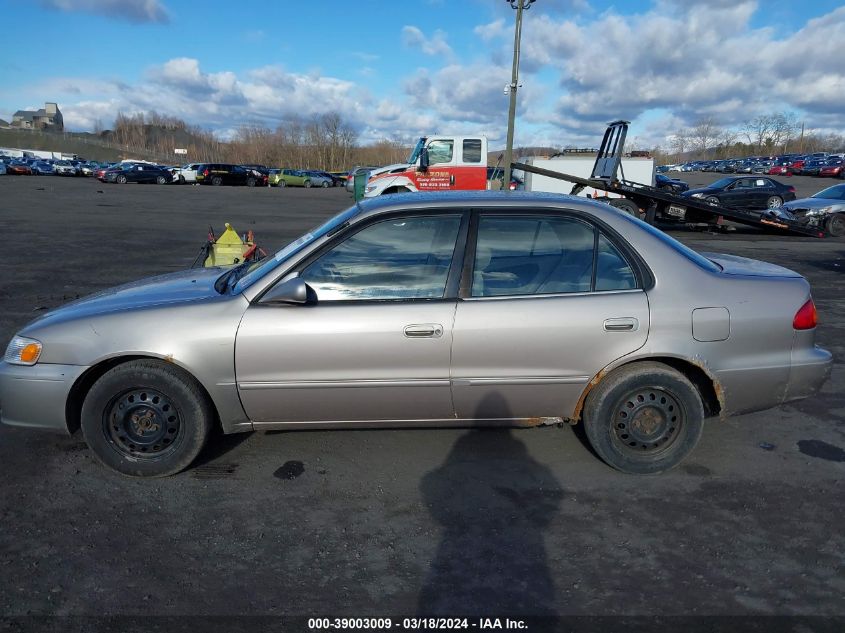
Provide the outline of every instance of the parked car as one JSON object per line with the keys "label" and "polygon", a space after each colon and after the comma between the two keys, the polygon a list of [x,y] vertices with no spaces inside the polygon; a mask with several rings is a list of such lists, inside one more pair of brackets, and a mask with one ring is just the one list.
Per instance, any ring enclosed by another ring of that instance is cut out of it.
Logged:
{"label": "parked car", "polygon": [[[94,177],[103,182],[107,181],[106,180],[106,175],[109,170],[114,170],[122,168],[115,164],[107,164],[101,166],[94,171]],[[125,163],[120,165],[127,165]]]}
{"label": "parked car", "polygon": [[69,432],[79,425],[93,455],[110,468],[131,476],[164,476],[183,470],[195,460],[217,423],[224,432],[325,427],[412,427],[583,423],[587,439],[604,462],[626,473],[660,473],[680,463],[699,442],[706,418],[764,409],[816,394],[831,371],[832,355],[815,344],[816,311],[806,279],[789,269],[732,255],[698,254],[662,232],[608,205],[567,196],[479,191],[385,196],[358,203],[264,260],[232,267],[184,270],[125,285],[77,301],[43,315],[15,334],[0,365],[0,394],[3,423]]}
{"label": "parked car", "polygon": [[709,203],[736,209],[754,209],[777,208],[787,201],[795,200],[795,188],[766,177],[728,177],[720,179],[705,187],[686,191],[681,195],[703,199]]}
{"label": "parked car", "polygon": [[55,174],[63,176],[76,176],[78,172],[76,167],[68,161],[63,160],[55,161]]}
{"label": "parked car", "polygon": [[30,167],[33,175],[55,175],[54,165],[43,161],[36,161],[31,164]]}
{"label": "parked car", "polygon": [[155,183],[161,185],[171,183],[173,178],[171,172],[167,169],[157,165],[139,164],[124,165],[114,169],[109,169],[105,174],[106,182],[122,184],[131,183]]}
{"label": "parked car", "polygon": [[17,160],[12,160],[7,166],[7,174],[12,175],[32,175],[32,170],[29,164],[23,161]]}
{"label": "parked car", "polygon": [[238,165],[215,163],[206,163],[198,166],[197,170],[196,181],[201,184],[207,184],[216,186],[225,185],[242,185],[253,187],[257,185],[266,184],[263,180],[262,176],[244,168]]}
{"label": "parked car", "polygon": [[818,176],[827,159],[815,159],[810,159],[806,161],[801,168],[800,174],[806,176]]}
{"label": "parked car", "polygon": [[842,179],[845,178],[845,161],[840,158],[829,158],[824,165],[820,167],[819,174],[820,177],[834,177]]}
{"label": "parked car", "polygon": [[323,177],[331,179],[331,186],[343,186],[345,182],[345,174],[342,178],[339,174],[319,170],[311,170],[311,172]]}
{"label": "parked car", "polygon": [[1,161],[0,162],[0,175],[6,175],[6,163]]}
{"label": "parked car", "polygon": [[311,180],[311,186],[316,187],[326,188],[334,186],[334,181],[330,175],[323,175],[319,172],[312,170],[307,170],[302,172]]}
{"label": "parked car", "polygon": [[284,187],[289,186],[299,186],[309,188],[312,186],[312,178],[305,172],[299,170],[284,168],[286,169],[272,170],[277,172],[271,176],[269,181],[272,186]]}
{"label": "parked car", "polygon": [[655,174],[655,186],[660,189],[675,193],[680,193],[689,190],[689,184],[682,180],[670,178],[662,174]]}
{"label": "parked car", "polygon": [[766,173],[769,175],[792,176],[792,168],[787,164],[779,164],[777,165],[772,165]]}
{"label": "parked car", "polygon": [[775,216],[794,220],[805,221],[813,226],[822,227],[830,236],[839,237],[845,235],[845,184],[837,184],[821,191],[808,198],[798,199],[784,204]]}
{"label": "parked car", "polygon": [[190,163],[174,169],[172,171],[174,182],[177,182],[181,184],[190,183],[192,184],[197,182],[197,170],[202,163]]}
{"label": "parked car", "polygon": [[82,175],[87,176],[92,176],[95,170],[99,168],[99,164],[95,162],[91,161],[90,162],[86,162],[81,165],[81,171]]}

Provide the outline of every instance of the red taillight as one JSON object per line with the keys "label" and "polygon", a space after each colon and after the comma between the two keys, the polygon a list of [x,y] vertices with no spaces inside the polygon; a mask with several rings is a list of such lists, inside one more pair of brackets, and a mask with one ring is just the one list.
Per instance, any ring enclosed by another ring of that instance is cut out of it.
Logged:
{"label": "red taillight", "polygon": [[203,176],[206,177],[209,175],[209,171],[208,169],[204,169],[202,173]]}
{"label": "red taillight", "polygon": [[817,310],[811,297],[798,311],[795,315],[793,322],[794,329],[799,330],[806,330],[815,328],[818,322]]}
{"label": "red taillight", "polygon": [[791,193],[795,193],[795,191],[796,191],[794,186],[788,186],[788,191]]}

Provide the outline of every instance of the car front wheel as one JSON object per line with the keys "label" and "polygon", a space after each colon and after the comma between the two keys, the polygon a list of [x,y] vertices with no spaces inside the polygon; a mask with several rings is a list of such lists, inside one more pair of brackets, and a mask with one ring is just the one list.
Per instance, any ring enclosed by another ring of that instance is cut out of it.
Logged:
{"label": "car front wheel", "polygon": [[587,437],[594,450],[607,464],[620,471],[633,474],[651,474],[666,471],[680,463],[695,447],[702,435],[704,412],[701,396],[696,388],[684,375],[661,363],[643,362],[623,367],[611,373],[594,389],[589,393],[584,405],[583,420]]}
{"label": "car front wheel", "polygon": [[719,198],[718,198],[714,196],[709,196],[705,198],[705,202],[712,205],[717,205],[721,204]]}
{"label": "car front wheel", "polygon": [[833,237],[840,237],[845,235],[845,214],[841,213],[837,213],[829,216],[826,223],[826,229],[829,235]]}
{"label": "car front wheel", "polygon": [[96,381],[84,400],[81,415],[81,425],[84,438],[95,455],[104,465],[125,475],[137,477],[159,477],[174,474],[188,467],[198,455],[208,438],[214,418],[213,410],[208,398],[195,380],[179,368],[158,360],[135,360],[116,366]]}

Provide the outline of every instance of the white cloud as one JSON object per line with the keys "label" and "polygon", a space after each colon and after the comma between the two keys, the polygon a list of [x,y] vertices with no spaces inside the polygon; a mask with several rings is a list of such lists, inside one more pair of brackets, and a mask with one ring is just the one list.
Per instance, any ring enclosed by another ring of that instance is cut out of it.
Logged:
{"label": "white cloud", "polygon": [[431,37],[427,37],[417,26],[407,25],[402,28],[402,37],[405,45],[412,48],[418,48],[427,55],[434,56],[450,56],[454,53],[446,40],[446,33],[441,30],[436,30]]}
{"label": "white cloud", "polygon": [[67,12],[82,12],[96,14],[138,23],[169,23],[169,14],[160,0],[40,0],[41,5],[47,8]]}

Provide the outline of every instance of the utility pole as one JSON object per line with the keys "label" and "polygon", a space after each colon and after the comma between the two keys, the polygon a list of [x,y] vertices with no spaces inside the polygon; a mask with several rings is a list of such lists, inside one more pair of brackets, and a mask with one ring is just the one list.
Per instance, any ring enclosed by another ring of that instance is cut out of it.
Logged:
{"label": "utility pole", "polygon": [[520,48],[523,10],[528,9],[535,0],[506,0],[516,12],[516,16],[511,83],[505,88],[509,93],[510,100],[509,105],[507,140],[506,144],[503,189],[509,192],[511,180],[511,166],[513,159],[513,145],[514,127],[517,99],[519,64]]}

